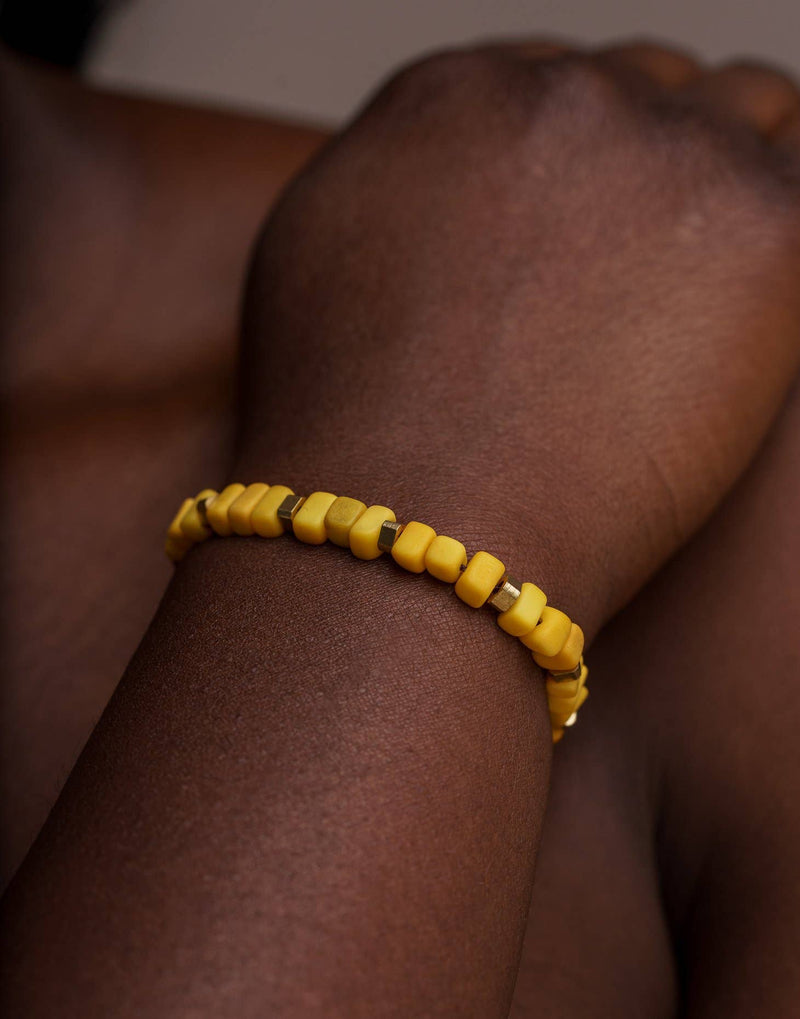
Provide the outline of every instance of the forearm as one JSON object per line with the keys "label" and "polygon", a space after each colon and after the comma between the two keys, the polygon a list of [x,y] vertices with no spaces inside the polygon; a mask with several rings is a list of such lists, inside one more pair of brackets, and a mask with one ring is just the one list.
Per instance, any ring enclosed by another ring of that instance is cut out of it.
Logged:
{"label": "forearm", "polygon": [[408,576],[387,560],[362,563],[338,549],[305,547],[288,538],[212,541],[188,557],[37,844],[8,895],[5,927],[14,982],[5,981],[11,1014],[84,1014],[114,1007],[114,1014],[180,1014],[363,1015],[506,1015],[527,910],[548,778],[551,739],[542,687],[528,652],[494,625],[491,612],[473,612],[432,578]]}

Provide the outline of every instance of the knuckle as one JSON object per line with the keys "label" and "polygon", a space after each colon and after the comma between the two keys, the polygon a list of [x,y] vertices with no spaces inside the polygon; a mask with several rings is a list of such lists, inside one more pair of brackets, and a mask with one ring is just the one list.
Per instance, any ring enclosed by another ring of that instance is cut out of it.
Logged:
{"label": "knuckle", "polygon": [[459,96],[469,96],[477,82],[495,74],[499,60],[487,50],[450,49],[438,51],[415,60],[395,73],[379,91],[376,102],[381,105],[418,107]]}
{"label": "knuckle", "polygon": [[717,73],[734,76],[757,83],[763,84],[785,93],[797,95],[799,91],[797,82],[790,73],[778,67],[754,59],[738,58],[724,64]]}
{"label": "knuckle", "polygon": [[563,105],[579,111],[600,112],[611,109],[618,110],[627,104],[627,98],[619,80],[609,68],[587,56],[578,54],[570,54],[561,58],[542,64],[537,69],[545,93]]}

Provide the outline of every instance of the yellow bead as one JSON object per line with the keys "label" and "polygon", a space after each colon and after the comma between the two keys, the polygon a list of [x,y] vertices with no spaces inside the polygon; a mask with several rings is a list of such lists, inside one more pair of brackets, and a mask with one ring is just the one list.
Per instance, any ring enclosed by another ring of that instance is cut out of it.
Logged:
{"label": "yellow bead", "polygon": [[203,542],[212,535],[212,529],[208,527],[197,508],[198,501],[216,496],[217,492],[211,489],[203,489],[197,496],[180,521],[180,525],[183,536],[193,542]]}
{"label": "yellow bead", "polygon": [[241,536],[248,536],[253,535],[254,531],[252,520],[252,514],[255,507],[271,487],[263,483],[254,483],[247,486],[244,490],[233,502],[228,511],[228,516],[231,528],[234,533]]}
{"label": "yellow bead", "polygon": [[520,637],[530,632],[538,623],[546,603],[546,596],[543,591],[534,584],[526,582],[522,586],[519,597],[510,609],[500,614],[497,618],[498,625],[506,632],[515,637]]}
{"label": "yellow bead", "polygon": [[165,544],[165,551],[168,557],[174,562],[180,561],[191,547],[193,542],[186,538],[181,527],[181,521],[194,502],[192,498],[187,498],[183,502],[168,528]]}
{"label": "yellow bead", "polygon": [[580,690],[570,697],[554,696],[548,696],[548,708],[551,714],[563,714],[565,719],[575,712],[578,706]]}
{"label": "yellow bead", "polygon": [[233,534],[228,515],[229,510],[232,504],[245,490],[245,485],[234,483],[225,487],[206,509],[206,517],[209,524],[218,535],[225,537]]}
{"label": "yellow bead", "polygon": [[181,527],[181,521],[189,509],[194,503],[194,499],[186,498],[182,503],[179,509],[168,528],[167,533],[167,538],[177,541],[187,541]]}
{"label": "yellow bead", "polygon": [[573,710],[563,711],[554,711],[550,710],[549,714],[551,726],[554,728],[563,727],[565,724],[571,717],[574,712]]}
{"label": "yellow bead", "polygon": [[414,520],[405,525],[392,548],[391,555],[398,564],[410,572],[421,573],[425,571],[426,563],[426,554],[436,535],[435,529],[425,524]]}
{"label": "yellow bead", "polygon": [[465,547],[460,541],[444,535],[436,535],[427,550],[425,556],[425,567],[430,574],[440,580],[453,584],[458,580],[462,569],[467,564],[467,555]]}
{"label": "yellow bead", "polygon": [[327,539],[325,520],[328,511],[337,498],[334,494],[326,492],[314,492],[308,496],[294,517],[293,526],[294,535],[303,542],[313,544],[323,544]]}
{"label": "yellow bead", "polygon": [[580,627],[573,622],[568,637],[561,650],[553,656],[546,656],[534,651],[533,656],[537,664],[548,671],[563,671],[574,669],[580,661],[584,646],[584,634]]}
{"label": "yellow bead", "polygon": [[285,533],[284,525],[278,518],[278,509],[286,497],[294,494],[291,489],[283,485],[272,485],[261,498],[252,510],[251,521],[253,532],[263,537],[279,537]]}
{"label": "yellow bead", "polygon": [[364,511],[349,531],[349,541],[350,549],[357,558],[364,560],[372,560],[383,554],[377,544],[382,523],[386,521],[396,522],[396,518],[394,512],[386,507],[378,505],[372,505]]}
{"label": "yellow bead", "polygon": [[544,606],[540,621],[532,631],[520,637],[521,642],[533,651],[537,653],[549,656],[554,656],[562,649],[570,633],[572,622],[566,614],[550,606]]}
{"label": "yellow bead", "polygon": [[546,682],[547,697],[550,702],[560,699],[568,700],[576,698],[585,685],[588,674],[588,669],[583,664],[579,679],[574,680],[558,681],[548,676]]}
{"label": "yellow bead", "polygon": [[484,604],[505,574],[504,564],[494,556],[484,551],[480,551],[474,554],[466,568],[456,582],[455,591],[459,598],[474,608],[478,608]]}
{"label": "yellow bead", "polygon": [[589,695],[589,691],[587,687],[583,687],[578,693],[574,699],[558,698],[554,700],[549,700],[548,704],[551,723],[553,727],[563,726],[567,724],[572,715],[578,711]]}
{"label": "yellow bead", "polygon": [[576,698],[581,688],[580,682],[576,680],[561,682],[557,682],[549,678],[546,680],[546,687],[549,704],[557,700],[571,701]]}
{"label": "yellow bead", "polygon": [[331,505],[325,517],[325,527],[328,539],[333,543],[341,547],[349,548],[349,534],[352,527],[367,509],[366,504],[358,500],[347,497],[338,497]]}
{"label": "yellow bead", "polygon": [[562,727],[552,729],[552,743],[555,744],[561,741],[564,735],[564,728]]}

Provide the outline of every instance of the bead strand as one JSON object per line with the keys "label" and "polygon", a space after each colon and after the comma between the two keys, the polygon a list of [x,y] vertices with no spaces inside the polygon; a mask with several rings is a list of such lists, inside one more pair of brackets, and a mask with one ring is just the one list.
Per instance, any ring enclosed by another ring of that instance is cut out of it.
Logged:
{"label": "bead strand", "polygon": [[546,686],[553,742],[558,742],[588,696],[588,670],[583,660],[584,633],[564,612],[548,605],[545,593],[533,583],[519,581],[507,573],[503,561],[482,550],[469,557],[464,544],[417,520],[401,524],[389,508],[322,491],[300,496],[284,485],[230,484],[220,492],[205,488],[193,499],[185,499],[168,529],[165,550],[172,562],[180,561],[192,546],[214,535],[278,537],[289,531],[306,544],[322,544],[327,541],[351,550],[358,559],[373,560],[388,552],[397,564],[413,573],[427,572],[438,580],[454,585],[455,594],[470,607],[479,608],[488,603],[497,613],[497,624],[531,651],[535,663],[547,672]]}

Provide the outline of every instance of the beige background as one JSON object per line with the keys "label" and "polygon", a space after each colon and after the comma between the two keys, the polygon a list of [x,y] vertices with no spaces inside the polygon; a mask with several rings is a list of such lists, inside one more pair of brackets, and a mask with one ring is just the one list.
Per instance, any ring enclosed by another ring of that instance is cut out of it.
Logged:
{"label": "beige background", "polygon": [[668,0],[656,3],[616,0],[604,3],[581,0],[309,0],[130,0],[107,22],[90,59],[89,75],[100,82],[336,122],[346,115],[391,67],[426,49],[487,36],[554,34],[594,44],[620,36],[657,36],[687,45],[714,61],[748,53],[800,69],[800,0],[767,0],[760,4],[738,0]]}

